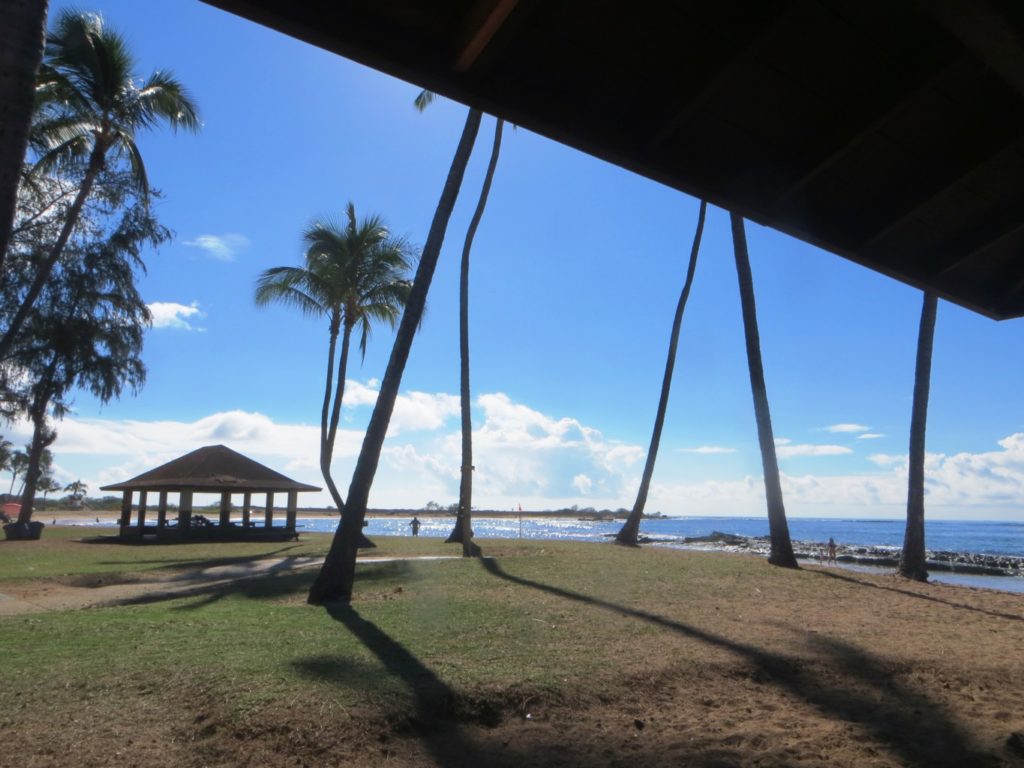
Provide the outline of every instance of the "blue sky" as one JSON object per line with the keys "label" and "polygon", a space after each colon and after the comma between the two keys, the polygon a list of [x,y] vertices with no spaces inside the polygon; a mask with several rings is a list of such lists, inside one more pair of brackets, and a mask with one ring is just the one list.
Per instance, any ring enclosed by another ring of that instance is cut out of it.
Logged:
{"label": "blue sky", "polygon": [[[359,214],[380,213],[394,231],[422,244],[465,116],[466,107],[441,99],[420,115],[411,104],[419,89],[192,0],[145,3],[109,0],[79,7],[98,11],[130,40],[142,74],[171,68],[199,103],[204,125],[198,136],[156,132],[139,137],[151,182],[165,193],[158,212],[177,238],[149,256],[141,289],[157,320],[146,341],[147,383],[141,394],[102,406],[81,394],[54,447],[59,480],[85,479],[93,489],[131,476],[201,445],[223,442],[298,479],[319,484],[316,456],[327,325],[278,306],[257,311],[252,300],[256,276],[267,267],[299,263],[301,230],[315,215],[336,214],[352,199]],[[486,508],[631,507],[643,462],[661,381],[668,334],[696,220],[696,200],[524,130],[507,131],[489,205],[473,250],[471,306],[477,505]],[[790,515],[901,516],[905,497],[906,456],[920,292],[779,233],[747,223],[766,375]],[[676,514],[762,514],[763,491],[727,214],[711,208],[691,300],[685,315],[668,415],[648,510]],[[1024,520],[1024,410],[1020,395],[1024,325],[1019,321],[997,323],[945,302],[939,308],[928,431],[929,517]],[[480,186],[494,125],[489,117],[484,123],[431,290],[427,317],[414,346],[370,505],[416,507],[457,498],[458,434],[457,270],[462,241]],[[378,327],[363,365],[354,364],[334,469],[344,493],[391,345],[391,331]],[[26,425],[13,426],[15,440],[27,437]],[[51,16],[69,4],[52,2]]]}

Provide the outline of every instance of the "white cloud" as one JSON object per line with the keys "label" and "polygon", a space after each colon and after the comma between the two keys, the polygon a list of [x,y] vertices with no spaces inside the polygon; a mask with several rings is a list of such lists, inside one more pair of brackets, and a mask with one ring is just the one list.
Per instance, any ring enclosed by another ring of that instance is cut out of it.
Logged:
{"label": "white cloud", "polygon": [[821,444],[792,444],[788,441],[782,445],[777,442],[777,453],[780,458],[826,456],[847,454],[852,453],[851,449],[844,446]]}
{"label": "white cloud", "polygon": [[775,438],[774,443],[777,447],[787,445],[793,442],[788,438]]}
{"label": "white cloud", "polygon": [[886,437],[886,435],[879,433],[865,433],[857,436],[857,439],[865,440],[866,439],[878,439]]}
{"label": "white cloud", "polygon": [[[406,432],[424,430],[436,430],[444,426],[448,419],[460,413],[459,397],[445,393],[426,393],[413,391],[398,395],[390,423],[388,435],[393,436]],[[375,405],[379,392],[379,382],[372,380],[365,384],[352,380],[346,380],[343,405],[349,408]]]}
{"label": "white cloud", "polygon": [[871,427],[853,423],[842,423],[833,425],[824,428],[824,431],[832,433],[853,433],[868,432]]}
{"label": "white cloud", "polygon": [[587,495],[590,491],[593,485],[593,481],[585,474],[581,473],[575,476],[572,481],[573,487],[577,489],[581,495]]}
{"label": "white cloud", "polygon": [[249,246],[250,242],[248,238],[243,235],[235,233],[227,233],[222,235],[202,234],[190,240],[184,241],[183,245],[199,248],[212,258],[227,262],[234,261],[239,252]]}
{"label": "white cloud", "polygon": [[171,302],[153,302],[147,305],[152,317],[152,328],[171,328],[189,331],[202,331],[203,329],[192,325],[189,320],[198,320],[206,317],[199,308],[197,302],[187,305]]}
{"label": "white cloud", "polygon": [[[717,446],[700,446],[695,448],[684,448],[679,450],[684,453],[707,454],[726,454],[735,453],[737,449]],[[777,440],[775,444],[779,444]]]}

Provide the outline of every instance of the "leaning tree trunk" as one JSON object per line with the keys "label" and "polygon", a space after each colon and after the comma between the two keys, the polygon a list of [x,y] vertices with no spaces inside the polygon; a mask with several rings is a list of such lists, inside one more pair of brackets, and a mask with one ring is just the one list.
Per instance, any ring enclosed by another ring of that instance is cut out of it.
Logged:
{"label": "leaning tree trunk", "polygon": [[104,151],[99,140],[97,140],[80,188],[69,210],[65,221],[56,241],[47,256],[38,266],[35,277],[10,323],[0,340],[0,361],[6,359],[11,353],[18,335],[52,273],[63,252],[97,177],[104,165]]}
{"label": "leaning tree trunk", "polygon": [[469,327],[469,265],[472,244],[487,202],[499,155],[504,121],[497,117],[491,156],[478,203],[468,228],[463,250],[460,274],[460,392],[462,451],[459,505],[455,527],[445,543],[462,542],[464,557],[481,557],[481,548],[473,542],[472,517],[472,476],[473,468],[470,374]]}
{"label": "leaning tree trunk", "polygon": [[694,277],[705,220],[707,203],[703,199],[700,203],[697,227],[694,235],[686,277],[677,305],[670,337],[669,347],[659,402],[650,445],[638,493],[634,506],[624,525],[615,538],[615,543],[630,546],[638,546],[638,536],[640,523],[642,519],[657,456],[669,397],[682,319]]}
{"label": "leaning tree trunk", "polygon": [[3,22],[0,26],[0,273],[1,275],[16,212],[17,194],[34,106],[36,77],[43,56],[48,0],[14,0],[5,4]]}
{"label": "leaning tree trunk", "polygon": [[46,428],[46,413],[47,399],[38,397],[31,410],[31,416],[34,428],[28,459],[28,464],[25,474],[25,483],[21,500],[21,508],[17,522],[19,527],[27,528],[32,518],[36,489],[41,472],[41,459],[44,450],[52,444],[56,437],[56,432]]}
{"label": "leaning tree trunk", "polygon": [[784,505],[761,355],[753,286],[743,217],[731,211],[730,215],[743,318],[749,373],[763,467],[770,535],[770,550],[769,562],[774,565],[793,568],[798,567],[791,543]]}
{"label": "leaning tree trunk", "polygon": [[421,320],[428,290],[436,267],[447,225],[457,197],[479,127],[482,113],[471,108],[437,207],[396,336],[391,354],[353,475],[341,520],[324,563],[308,595],[308,603],[317,604],[332,601],[350,601],[354,582],[356,554],[365,517],[369,494],[415,332]]}
{"label": "leaning tree trunk", "polygon": [[[332,476],[330,467],[333,454],[333,440],[329,439],[329,428],[334,379],[334,361],[340,322],[337,318],[332,317],[329,330],[328,358],[324,397],[323,401],[321,419],[320,464],[321,473],[339,513],[343,507],[343,502]],[[348,333],[346,328],[346,336],[343,343],[345,348],[342,356],[343,360],[347,355]],[[339,376],[345,375],[339,370]]]}
{"label": "leaning tree trunk", "polygon": [[901,576],[919,581],[927,581],[924,520],[925,516],[924,497],[924,475],[927,411],[930,388],[930,376],[937,308],[937,296],[927,291],[924,296],[919,328],[909,446],[907,519],[903,547],[898,571]]}

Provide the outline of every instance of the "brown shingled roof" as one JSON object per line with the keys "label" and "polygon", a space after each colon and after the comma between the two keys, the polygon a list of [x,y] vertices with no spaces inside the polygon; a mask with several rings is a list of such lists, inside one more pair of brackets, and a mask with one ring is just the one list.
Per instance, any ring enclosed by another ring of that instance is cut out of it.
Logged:
{"label": "brown shingled roof", "polygon": [[173,491],[191,490],[201,492],[213,492],[228,491],[236,492],[319,491],[321,488],[295,481],[223,445],[214,445],[200,448],[129,480],[111,485],[103,486],[100,490]]}

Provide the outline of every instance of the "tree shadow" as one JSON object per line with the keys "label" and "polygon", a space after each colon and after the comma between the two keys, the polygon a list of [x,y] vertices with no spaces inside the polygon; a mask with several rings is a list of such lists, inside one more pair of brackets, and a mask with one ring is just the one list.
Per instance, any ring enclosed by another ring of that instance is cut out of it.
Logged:
{"label": "tree shadow", "polygon": [[861,579],[851,575],[841,574],[835,571],[817,570],[808,569],[807,572],[863,586],[899,594],[921,600],[935,603],[961,610],[979,613],[998,618],[1016,621],[1024,621],[1024,615],[1007,613],[981,608],[934,596],[922,594],[911,590],[898,587],[879,584],[869,580]]}
{"label": "tree shadow", "polygon": [[135,559],[100,561],[100,565],[118,566],[123,565],[159,565],[162,569],[173,570],[182,570],[188,568],[205,568],[248,563],[279,556],[302,545],[292,544],[271,551],[242,555],[183,558],[171,560],[152,559],[140,560]]}
{"label": "tree shadow", "polygon": [[999,757],[984,752],[938,703],[898,682],[877,658],[859,648],[835,639],[817,638],[813,646],[863,690],[840,686],[815,674],[802,657],[789,656],[730,639],[666,617],[617,604],[603,599],[509,574],[492,558],[484,558],[480,563],[487,572],[500,579],[562,598],[592,606],[626,617],[633,618],[734,653],[752,665],[758,677],[798,697],[827,716],[856,724],[888,748],[908,766],[983,766],[1000,764]]}

